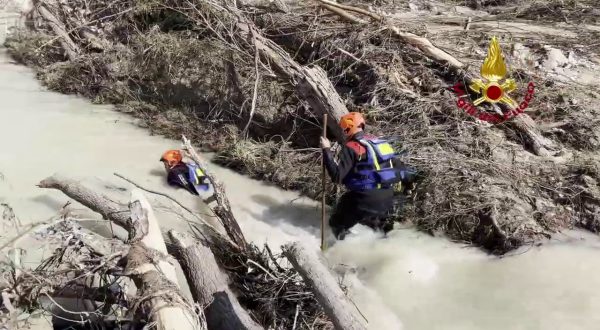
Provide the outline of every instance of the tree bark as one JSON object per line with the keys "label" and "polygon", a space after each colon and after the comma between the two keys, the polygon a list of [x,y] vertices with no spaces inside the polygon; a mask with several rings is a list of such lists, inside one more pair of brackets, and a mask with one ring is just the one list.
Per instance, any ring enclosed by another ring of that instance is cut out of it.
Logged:
{"label": "tree bark", "polygon": [[40,4],[37,6],[37,10],[42,17],[47,21],[53,31],[59,38],[61,44],[68,58],[72,61],[76,59],[79,52],[79,47],[75,43],[69,36],[65,28],[64,24],[61,23],[50,10],[48,10],[44,4]]}
{"label": "tree bark", "polygon": [[48,188],[60,190],[69,197],[79,202],[93,211],[102,215],[104,219],[109,220],[127,230],[131,233],[130,217],[129,210],[126,209],[125,205],[117,204],[106,197],[93,191],[83,186],[78,182],[72,179],[58,175],[53,175],[41,181],[37,186],[41,188]]}
{"label": "tree bark", "polygon": [[203,317],[199,317],[194,311],[193,307],[184,297],[179,288],[174,266],[164,259],[168,254],[157,220],[149,203],[139,189],[134,189],[131,194],[130,211],[133,227],[144,234],[132,246],[127,256],[127,263],[124,274],[131,276],[139,290],[141,311],[150,317],[151,321],[156,322],[157,329],[164,330],[193,330],[206,329],[206,325],[203,321]]}
{"label": "tree bark", "polygon": [[[225,18],[231,21],[224,24],[236,26],[237,32],[228,35],[227,38],[235,38],[232,42],[244,45],[249,49],[257,49],[261,58],[265,62],[280,76],[289,82],[295,89],[299,97],[307,101],[311,107],[313,114],[319,118],[326,114],[335,120],[329,121],[328,127],[338,141],[343,142],[345,138],[341,129],[338,124],[340,117],[348,112],[343,101],[329,80],[325,71],[317,66],[310,68],[301,65],[294,60],[289,54],[273,41],[260,34],[256,26],[235,7],[221,7],[209,2],[205,4],[213,11],[219,14],[221,20]],[[199,19],[199,24],[206,24],[203,20]]]}
{"label": "tree bark", "polygon": [[333,323],[337,329],[343,330],[366,329],[365,321],[358,310],[344,293],[331,273],[325,264],[322,254],[298,241],[284,246],[284,255],[289,259],[293,266],[299,273],[307,284],[311,287],[316,297],[326,314]]}
{"label": "tree bark", "polygon": [[253,24],[244,19],[240,18],[237,26],[241,31],[245,38],[251,35],[254,29],[255,39],[249,39],[254,41],[254,46],[257,47],[262,58],[266,61],[293,86],[300,97],[308,102],[312,109],[313,114],[319,117],[325,114],[334,119],[328,122],[328,127],[338,141],[345,141],[344,135],[338,123],[342,115],[349,113],[343,101],[328,78],[326,72],[321,68],[317,66],[310,68],[302,66],[291,58],[289,54],[274,42],[266,38],[257,32]]}
{"label": "tree bark", "polygon": [[546,157],[551,156],[551,152],[548,150],[554,147],[553,142],[543,136],[542,136],[532,118],[525,114],[521,114],[509,122],[508,123],[508,127],[510,127],[521,133],[520,136],[526,146],[530,147],[534,154]]}
{"label": "tree bark", "polygon": [[[41,181],[37,187],[56,189],[61,191],[65,194],[83,205],[100,214],[107,220],[109,220],[129,231],[129,240],[134,240],[139,239],[141,233],[135,233],[135,229],[131,222],[130,210],[123,205],[116,203],[84,186],[72,179],[58,175],[53,175]],[[211,246],[224,246],[235,251],[239,251],[240,247],[224,236],[216,229],[205,221],[192,224],[197,227],[200,233]]]}
{"label": "tree bark", "polygon": [[175,254],[183,269],[196,302],[205,307],[204,311],[209,329],[235,330],[240,329],[256,330],[263,329],[259,324],[255,322],[246,310],[242,307],[234,294],[229,288],[227,275],[221,271],[214,256],[209,247],[193,239],[187,235],[171,230],[168,235],[176,246]]}

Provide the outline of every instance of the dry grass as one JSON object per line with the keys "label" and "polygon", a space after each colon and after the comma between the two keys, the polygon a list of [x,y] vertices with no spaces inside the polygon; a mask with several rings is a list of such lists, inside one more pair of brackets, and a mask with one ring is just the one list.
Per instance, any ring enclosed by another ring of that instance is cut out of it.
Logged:
{"label": "dry grass", "polygon": [[250,311],[258,322],[266,328],[281,329],[292,329],[295,323],[297,329],[317,329],[328,330],[333,329],[333,325],[325,315],[315,296],[294,268],[290,268],[288,260],[282,255],[274,255],[266,244],[262,249],[251,244],[245,253],[235,253],[225,250],[216,252],[216,256],[232,280],[233,288],[236,292],[241,304]]}
{"label": "dry grass", "polygon": [[516,11],[518,18],[535,20],[548,22],[551,21],[580,24],[592,24],[597,23],[600,18],[600,12],[597,7],[597,2],[593,0],[535,0]]}

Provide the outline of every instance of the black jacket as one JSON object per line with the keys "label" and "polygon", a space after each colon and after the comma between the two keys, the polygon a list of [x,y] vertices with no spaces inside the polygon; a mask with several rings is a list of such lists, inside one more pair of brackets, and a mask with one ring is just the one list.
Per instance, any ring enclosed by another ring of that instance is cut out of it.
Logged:
{"label": "black jacket", "polygon": [[188,167],[183,162],[168,170],[167,181],[170,185],[178,186],[184,188],[194,195],[199,195],[193,184],[189,182],[188,171]]}

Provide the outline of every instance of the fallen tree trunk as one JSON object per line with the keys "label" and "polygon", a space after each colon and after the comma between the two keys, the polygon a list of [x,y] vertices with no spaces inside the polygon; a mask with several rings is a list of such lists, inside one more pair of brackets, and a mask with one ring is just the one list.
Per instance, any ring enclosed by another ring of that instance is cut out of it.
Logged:
{"label": "fallen tree trunk", "polygon": [[132,246],[126,258],[127,262],[124,274],[132,277],[139,291],[138,295],[141,299],[137,303],[145,315],[149,315],[151,320],[156,323],[157,329],[171,330],[181,330],[188,329],[193,330],[206,329],[206,325],[194,311],[193,305],[187,302],[180,290],[174,266],[164,259],[168,256],[166,247],[157,220],[149,203],[139,189],[134,189],[131,194],[130,209],[131,223],[138,233],[143,233]]}
{"label": "fallen tree trunk", "polygon": [[[81,227],[76,221],[67,219],[57,222],[44,234],[50,237],[61,238],[65,241],[56,250],[54,255],[46,259],[33,271],[24,270],[19,272],[18,262],[11,276],[0,282],[0,291],[7,292],[15,305],[28,308],[37,304],[45,305],[41,299],[48,302],[47,306],[57,306],[57,310],[66,311],[62,304],[70,302],[88,304],[87,310],[96,312],[86,315],[82,313],[81,322],[93,322],[115,313],[119,314],[130,313],[125,319],[130,319],[135,322],[145,323],[150,328],[175,330],[180,329],[198,330],[206,328],[202,313],[198,316],[192,303],[187,301],[180,290],[174,266],[169,261],[173,259],[169,256],[156,218],[147,200],[138,188],[132,191],[128,212],[131,218],[130,225],[140,234],[138,239],[127,245],[117,240],[105,238]],[[137,295],[130,294],[135,290],[128,290],[130,282],[136,283]],[[93,307],[96,301],[100,302],[104,307]],[[56,302],[55,297],[63,298],[63,302]],[[125,262],[126,266],[123,271],[119,271]],[[126,306],[128,311],[120,309]]]}
{"label": "fallen tree trunk", "polygon": [[283,250],[284,255],[289,259],[293,266],[312,289],[317,299],[327,315],[332,321],[337,329],[343,330],[360,329],[366,329],[366,325],[358,310],[344,293],[331,273],[325,264],[325,261],[321,254],[317,251],[306,246],[300,242],[296,242],[285,245]]}
{"label": "fallen tree trunk", "polygon": [[128,231],[131,239],[136,235],[131,231],[130,216],[129,211],[122,205],[116,203],[104,196],[84,187],[78,182],[69,178],[58,175],[53,175],[41,181],[37,186],[41,188],[47,188],[60,190],[66,195],[87,207],[93,211],[102,215],[105,220],[110,220]]}
{"label": "fallen tree trunk", "polygon": [[525,114],[517,116],[507,123],[508,127],[515,129],[519,133],[520,137],[526,146],[530,147],[534,154],[547,157],[552,155],[549,149],[554,148],[553,142],[543,136],[542,136],[532,118]]}
{"label": "fallen tree trunk", "polygon": [[[56,189],[61,191],[71,198],[103,216],[104,220],[109,220],[129,231],[129,239],[134,241],[140,239],[141,232],[136,233],[134,228],[131,223],[131,217],[130,212],[124,205],[116,203],[84,186],[72,179],[58,175],[53,175],[41,181],[37,187]],[[235,251],[241,248],[224,236],[216,229],[205,221],[201,220],[193,225],[199,229],[199,234],[205,237],[211,245],[220,246],[226,246]]]}
{"label": "fallen tree trunk", "polygon": [[234,294],[229,288],[227,276],[219,267],[215,258],[209,247],[200,241],[195,241],[187,235],[171,230],[169,235],[176,247],[175,254],[183,269],[191,289],[192,294],[196,302],[203,306],[208,328],[213,329],[231,330],[244,329],[252,330],[257,329],[263,329],[259,324],[255,322],[246,310],[242,307]]}
{"label": "fallen tree trunk", "polygon": [[59,37],[59,41],[65,52],[68,58],[72,61],[76,59],[79,52],[79,47],[75,43],[69,36],[64,26],[48,8],[43,4],[38,4],[37,9],[38,13],[46,20],[55,34]]}
{"label": "fallen tree trunk", "polygon": [[397,37],[419,49],[422,52],[429,57],[439,62],[445,62],[451,67],[458,70],[464,68],[464,64],[449,54],[433,45],[427,38],[421,37],[412,33],[400,31],[399,29],[386,21],[385,17],[365,9],[344,5],[328,0],[318,0],[321,6],[333,12],[351,22],[357,24],[365,24],[366,22],[349,14],[345,11],[351,11],[365,15],[370,17],[377,21],[385,23],[387,29]]}
{"label": "fallen tree trunk", "polygon": [[344,141],[345,138],[338,123],[342,115],[349,113],[343,101],[328,78],[326,72],[321,68],[317,66],[310,68],[302,66],[291,58],[289,54],[274,42],[266,38],[257,32],[255,26],[239,16],[237,26],[242,32],[243,37],[246,38],[251,35],[256,36],[251,39],[258,50],[262,58],[268,62],[277,72],[288,80],[302,99],[306,100],[311,107],[314,114],[320,117],[325,114],[334,119],[328,122],[328,128],[334,135],[338,141]]}
{"label": "fallen tree trunk", "polygon": [[[441,64],[446,65],[451,69],[459,76],[460,80],[464,80],[466,85],[472,84],[473,79],[465,70],[465,65],[456,58],[435,46],[426,38],[418,36],[412,33],[400,31],[397,27],[390,23],[386,17],[365,9],[355,7],[341,4],[328,0],[317,0],[322,7],[329,10],[349,22],[362,25],[367,24],[367,22],[348,13],[348,11],[358,13],[369,17],[378,22],[383,22],[386,29],[393,33],[397,37],[418,49],[429,58]],[[533,153],[539,156],[549,156],[551,152],[547,149],[552,146],[552,142],[541,136],[538,132],[536,125],[531,118],[526,114],[521,114],[513,119],[510,125],[515,129],[521,132],[527,145],[531,146]]]}
{"label": "fallen tree trunk", "polygon": [[197,8],[198,14],[202,15],[196,19],[198,24],[206,26],[210,20],[209,15],[213,14],[223,21],[220,26],[234,26],[236,31],[219,32],[211,27],[214,32],[218,34],[222,33],[224,40],[232,39],[230,43],[245,45],[247,49],[257,50],[261,59],[280,76],[293,86],[297,94],[311,106],[313,114],[320,119],[324,113],[335,120],[328,121],[328,128],[338,141],[342,142],[345,138],[341,129],[338,124],[340,117],[348,112],[345,104],[329,80],[325,71],[317,66],[310,68],[301,65],[297,62],[283,49],[273,41],[263,36],[252,22],[243,15],[239,9],[231,6],[225,6],[219,2],[209,0],[201,2],[202,8]]}

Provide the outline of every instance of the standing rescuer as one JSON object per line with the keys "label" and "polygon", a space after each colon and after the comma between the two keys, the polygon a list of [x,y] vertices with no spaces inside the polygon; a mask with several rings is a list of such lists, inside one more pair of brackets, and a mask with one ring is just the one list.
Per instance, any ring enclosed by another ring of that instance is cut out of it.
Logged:
{"label": "standing rescuer", "polygon": [[209,188],[208,179],[201,168],[194,164],[189,164],[184,162],[182,152],[179,150],[168,150],[161,156],[160,160],[164,165],[167,175],[167,180],[170,185],[178,186],[183,188],[195,195],[199,195],[199,191],[207,191]]}
{"label": "standing rescuer", "polygon": [[321,137],[320,145],[323,150],[324,164],[333,182],[339,184],[343,184],[347,189],[338,202],[329,220],[329,224],[336,238],[342,240],[346,235],[349,229],[358,223],[366,225],[376,230],[380,229],[386,233],[392,229],[393,225],[388,219],[394,206],[394,184],[412,181],[412,173],[407,168],[402,166],[397,158],[397,154],[388,142],[365,133],[365,121],[361,113],[351,112],[340,118],[340,125],[347,139],[341,150],[337,164],[330,148],[331,144],[327,138]]}

